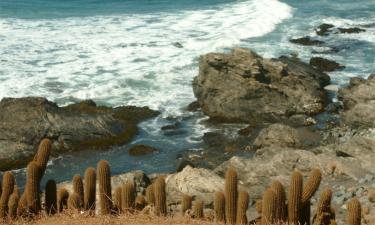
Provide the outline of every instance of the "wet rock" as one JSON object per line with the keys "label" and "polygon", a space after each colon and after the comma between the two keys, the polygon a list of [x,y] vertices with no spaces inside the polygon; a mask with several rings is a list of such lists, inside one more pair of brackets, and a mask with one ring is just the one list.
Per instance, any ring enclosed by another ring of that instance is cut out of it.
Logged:
{"label": "wet rock", "polygon": [[298,38],[294,39],[291,39],[290,42],[296,44],[307,46],[321,45],[325,43],[323,41],[311,39],[311,38],[307,36],[305,37]]}
{"label": "wet rock", "polygon": [[197,101],[193,101],[195,102],[190,103],[187,108],[188,111],[193,112],[197,111],[200,107],[199,102]]}
{"label": "wet rock", "polygon": [[134,156],[140,156],[148,154],[153,154],[151,153],[159,152],[159,150],[153,147],[145,145],[139,144],[141,145],[136,145],[131,147],[128,151],[129,155]]}
{"label": "wet rock", "polygon": [[325,102],[323,87],[329,84],[330,80],[328,76],[295,58],[285,57],[281,57],[278,59],[265,59],[250,50],[236,48],[230,54],[212,53],[205,55],[200,58],[200,68],[199,75],[194,78],[193,85],[194,93],[198,100],[203,112],[208,115],[211,119],[222,122],[242,122],[260,124],[267,122],[276,122],[281,121],[293,115],[298,114],[314,115],[324,110]]}
{"label": "wet rock", "polygon": [[178,42],[174,42],[173,45],[174,46],[178,48],[183,48],[183,45],[182,44]]}
{"label": "wet rock", "polygon": [[161,130],[165,131],[166,130],[174,130],[178,129],[178,128],[180,124],[177,122],[176,123],[168,125],[161,127]]}
{"label": "wet rock", "polygon": [[355,27],[351,27],[353,28],[338,28],[338,31],[341,33],[349,33],[347,34],[356,33],[365,32],[366,30],[361,28]]}
{"label": "wet rock", "polygon": [[322,71],[329,72],[335,71],[336,70],[345,68],[346,67],[334,61],[326,59],[319,57],[314,57],[310,59],[310,65]]}
{"label": "wet rock", "polygon": [[179,158],[181,159],[178,159],[176,168],[176,172],[181,172],[185,167],[189,166],[193,168],[195,168],[195,166],[191,161],[184,158]]}
{"label": "wet rock", "polygon": [[316,30],[316,34],[320,36],[326,36],[330,33],[331,33],[332,30],[331,29],[335,27],[333,26],[335,25],[329,24],[324,23],[320,25]]}
{"label": "wet rock", "polygon": [[136,135],[138,130],[137,124],[142,121],[149,118],[154,117],[160,113],[145,107],[141,108],[132,106],[126,106],[114,108],[98,106],[92,101],[85,101],[64,107],[60,107],[44,98],[30,97],[25,98],[3,98],[0,103],[0,170],[7,170],[21,167],[27,164],[34,155],[40,140],[46,137],[51,139],[53,143],[52,155],[57,155],[65,152],[89,149],[106,149],[116,145],[121,145],[127,143]]}
{"label": "wet rock", "polygon": [[356,78],[352,79],[349,86],[344,88],[340,88],[338,97],[343,103],[344,109],[342,113],[341,113],[344,123],[352,127],[361,127],[366,128],[375,127],[375,92],[372,90],[375,90],[375,74],[369,76],[367,80]]}

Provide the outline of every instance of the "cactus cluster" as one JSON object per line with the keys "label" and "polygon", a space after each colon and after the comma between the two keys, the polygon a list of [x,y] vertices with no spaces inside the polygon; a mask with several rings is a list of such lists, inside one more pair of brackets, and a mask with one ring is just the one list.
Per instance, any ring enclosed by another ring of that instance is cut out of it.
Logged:
{"label": "cactus cluster", "polygon": [[166,216],[167,212],[166,201],[166,194],[165,185],[166,187],[165,181],[163,177],[158,177],[154,184],[154,191],[155,205],[155,209],[156,215],[161,216]]}
{"label": "cactus cluster", "polygon": [[184,216],[186,211],[191,209],[192,207],[192,197],[189,195],[184,194],[182,197],[181,206],[182,207],[181,210],[183,216]]}
{"label": "cactus cluster", "polygon": [[97,172],[99,187],[99,193],[100,211],[102,215],[106,215],[111,214],[112,206],[112,201],[111,180],[111,173],[108,161],[104,160],[100,160],[97,166]]}

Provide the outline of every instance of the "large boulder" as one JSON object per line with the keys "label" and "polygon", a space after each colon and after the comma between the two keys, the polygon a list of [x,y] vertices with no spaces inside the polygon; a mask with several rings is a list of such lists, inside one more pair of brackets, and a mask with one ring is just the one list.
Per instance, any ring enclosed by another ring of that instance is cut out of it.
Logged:
{"label": "large boulder", "polygon": [[342,88],[339,91],[339,99],[343,101],[344,109],[341,115],[344,122],[348,125],[354,127],[362,127],[366,128],[375,127],[375,74],[369,76],[367,80],[360,78],[352,78],[348,87]]}
{"label": "large boulder", "polygon": [[0,103],[0,170],[6,170],[24,166],[34,155],[41,138],[50,138],[53,142],[53,154],[58,154],[69,151],[74,151],[88,149],[103,149],[108,148],[113,145],[120,145],[129,142],[137,132],[137,124],[141,121],[158,115],[158,112],[152,110],[146,107],[140,107],[128,106],[113,108],[98,106],[92,101],[85,101],[64,107],[60,107],[44,98],[30,97],[26,98],[4,98]]}
{"label": "large boulder", "polygon": [[282,57],[278,59],[265,59],[248,49],[236,48],[230,54],[218,53],[210,53],[200,57],[199,70],[199,74],[194,78],[193,85],[193,91],[198,100],[203,112],[212,118],[220,121],[262,123],[265,122],[275,122],[283,120],[295,115],[314,115],[324,110],[325,102],[325,93],[323,87],[330,83],[330,78],[325,74],[300,61],[296,58]]}

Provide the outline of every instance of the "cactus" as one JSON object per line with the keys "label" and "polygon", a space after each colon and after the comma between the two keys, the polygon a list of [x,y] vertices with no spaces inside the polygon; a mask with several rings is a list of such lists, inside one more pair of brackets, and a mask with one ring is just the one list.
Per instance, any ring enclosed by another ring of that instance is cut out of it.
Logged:
{"label": "cactus", "polygon": [[48,180],[46,184],[45,191],[45,210],[47,215],[52,215],[56,213],[57,211],[57,191],[56,182],[53,180]]}
{"label": "cactus", "polygon": [[67,202],[67,205],[68,209],[73,211],[76,210],[80,210],[82,202],[81,204],[80,200],[81,202],[81,198],[79,194],[75,192],[74,191],[71,195],[70,194]]}
{"label": "cactus", "polygon": [[84,189],[84,209],[87,210],[95,210],[96,192],[96,172],[94,168],[92,167],[88,167],[85,172]]}
{"label": "cactus", "polygon": [[248,222],[246,213],[248,208],[249,200],[249,195],[247,191],[239,191],[238,198],[238,202],[236,220],[236,224],[241,225],[247,225]]}
{"label": "cactus", "polygon": [[13,174],[9,171],[8,171],[3,174],[2,189],[2,191],[0,199],[0,218],[5,218],[8,211],[8,202],[9,198],[12,193],[14,188],[15,180]]}
{"label": "cactus", "polygon": [[306,225],[310,225],[311,223],[310,224],[311,210],[311,204],[309,199],[302,207],[301,212],[301,220],[300,218],[301,224]]}
{"label": "cactus", "polygon": [[298,171],[294,171],[292,175],[291,182],[289,190],[288,207],[288,218],[289,224],[292,224],[296,225],[300,223],[299,222],[301,211],[301,207],[302,203],[301,201],[302,197],[303,179],[302,174]]}
{"label": "cactus", "polygon": [[237,184],[237,175],[236,171],[232,169],[228,169],[228,170],[225,177],[225,213],[226,219],[228,224],[235,224],[236,222],[237,202],[238,195]]}
{"label": "cactus", "polygon": [[262,201],[263,200],[259,199],[257,200],[256,200],[255,204],[255,208],[258,214],[261,215],[262,215],[262,208],[263,206]]}
{"label": "cactus", "polygon": [[39,166],[33,161],[27,165],[27,176],[25,190],[26,198],[27,202],[27,206],[30,213],[37,214],[41,209],[39,194],[40,169]]}
{"label": "cactus", "polygon": [[265,192],[263,196],[262,205],[262,212],[261,225],[268,225],[272,224],[276,222],[276,215],[277,207],[279,207],[277,204],[277,198],[276,193],[272,188],[268,188]]}
{"label": "cactus", "polygon": [[307,181],[304,185],[303,187],[302,198],[302,205],[304,205],[308,203],[311,198],[318,189],[321,182],[322,176],[321,171],[318,169],[313,169],[311,172],[309,177]]}
{"label": "cactus", "polygon": [[146,200],[148,204],[155,205],[154,187],[153,183],[152,185],[149,185],[146,189]]}
{"label": "cactus", "polygon": [[125,211],[130,212],[133,210],[135,205],[135,193],[136,195],[134,183],[129,181],[125,183],[122,188],[122,211],[127,212]]}
{"label": "cactus", "polygon": [[348,225],[361,225],[361,205],[358,199],[356,198],[354,198],[348,202],[347,205],[348,215],[347,219],[348,221]]}
{"label": "cactus", "polygon": [[[73,192],[78,194],[78,195],[80,199],[80,204],[83,204],[84,198],[84,191],[83,182],[81,176],[79,174],[75,174],[77,175],[74,175],[72,180],[73,188]],[[82,206],[83,205],[79,206],[82,207]]]}
{"label": "cactus", "polygon": [[119,186],[117,187],[116,188],[114,194],[114,206],[117,212],[120,213],[122,212],[122,188],[123,187]]}
{"label": "cactus", "polygon": [[100,160],[97,166],[97,173],[99,185],[99,190],[100,212],[102,215],[106,215],[111,213],[112,205],[111,181],[111,176],[110,167],[108,161],[104,160]]}
{"label": "cactus", "polygon": [[138,195],[135,200],[135,209],[139,211],[143,210],[146,205],[146,200],[144,196],[142,195]]}
{"label": "cactus", "polygon": [[157,216],[166,216],[167,214],[166,200],[166,196],[165,185],[166,187],[165,181],[163,177],[158,177],[154,184],[154,189],[155,207],[155,212]]}
{"label": "cactus", "polygon": [[17,213],[17,217],[21,217],[25,216],[25,215],[27,208],[27,203],[26,196],[25,192],[24,192],[19,200],[18,204]]}
{"label": "cactus", "polygon": [[10,195],[8,203],[8,216],[9,220],[13,220],[16,219],[17,215],[17,211],[19,199],[19,195],[18,191],[12,191],[14,192]]}
{"label": "cactus", "polygon": [[329,225],[332,218],[331,208],[332,190],[329,188],[325,188],[321,194],[320,198],[317,205],[316,213],[315,218],[314,225]]}
{"label": "cactus", "polygon": [[216,192],[214,198],[214,205],[215,217],[215,221],[218,223],[224,223],[225,221],[225,197],[223,192]]}
{"label": "cactus", "polygon": [[181,208],[182,216],[184,216],[186,211],[192,208],[192,197],[188,195],[184,194],[182,195],[182,199],[181,203],[182,201]]}
{"label": "cactus", "polygon": [[40,172],[39,183],[42,178],[45,172],[48,160],[50,155],[52,143],[50,139],[44,138],[40,143],[38,149],[38,150],[34,158],[34,160],[39,168],[40,168]]}
{"label": "cactus", "polygon": [[57,202],[58,212],[61,212],[65,209],[63,208],[67,208],[67,203],[69,196],[69,192],[64,188],[62,188],[58,190],[57,197]]}
{"label": "cactus", "polygon": [[286,195],[284,187],[281,183],[280,181],[273,181],[271,185],[271,187],[274,191],[276,195],[276,205],[279,207],[276,207],[276,210],[275,221],[279,223],[281,222],[285,222],[286,218]]}
{"label": "cactus", "polygon": [[199,200],[195,201],[195,203],[193,207],[194,217],[195,218],[200,219],[204,218],[204,214],[203,209],[204,205],[202,200]]}

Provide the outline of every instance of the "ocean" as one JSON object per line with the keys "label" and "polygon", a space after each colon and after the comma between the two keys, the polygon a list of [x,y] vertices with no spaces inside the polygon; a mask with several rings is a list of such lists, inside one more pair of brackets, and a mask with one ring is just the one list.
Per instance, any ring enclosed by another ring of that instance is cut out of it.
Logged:
{"label": "ocean", "polygon": [[[249,47],[265,57],[277,57],[283,55],[296,55],[306,62],[314,55],[334,60],[346,66],[343,70],[330,73],[332,83],[342,86],[348,84],[350,77],[359,76],[364,78],[375,72],[375,0],[302,1],[296,0],[237,0],[192,0],[188,1],[152,0],[0,0],[0,98],[7,97],[42,96],[61,105],[65,105],[85,99],[92,99],[100,105],[114,106],[127,105],[147,106],[162,112],[160,116],[141,124],[140,134],[129,144],[112,148],[107,151],[88,151],[76,153],[53,159],[49,164],[45,179],[53,177],[58,181],[68,180],[76,173],[82,173],[87,166],[95,166],[99,159],[109,159],[114,174],[140,169],[148,173],[157,172],[170,172],[175,169],[176,157],[183,151],[202,148],[202,135],[207,131],[223,130],[229,133],[241,126],[230,124],[215,126],[207,122],[207,117],[199,113],[186,112],[186,106],[194,100],[191,83],[193,78],[198,72],[198,57],[209,52],[225,52],[234,47]],[[339,27],[361,27],[367,31],[355,34],[333,34],[327,37],[318,37],[313,29],[323,23],[329,23]],[[140,143],[151,145],[160,149],[160,153],[139,157],[130,157],[127,152],[130,146]],[[307,36],[326,41],[325,47],[303,46],[290,43],[289,39]],[[162,132],[161,127],[176,122],[181,125],[174,134]],[[24,170],[16,170],[20,180],[24,175]],[[330,51],[331,47],[340,51]]]}

